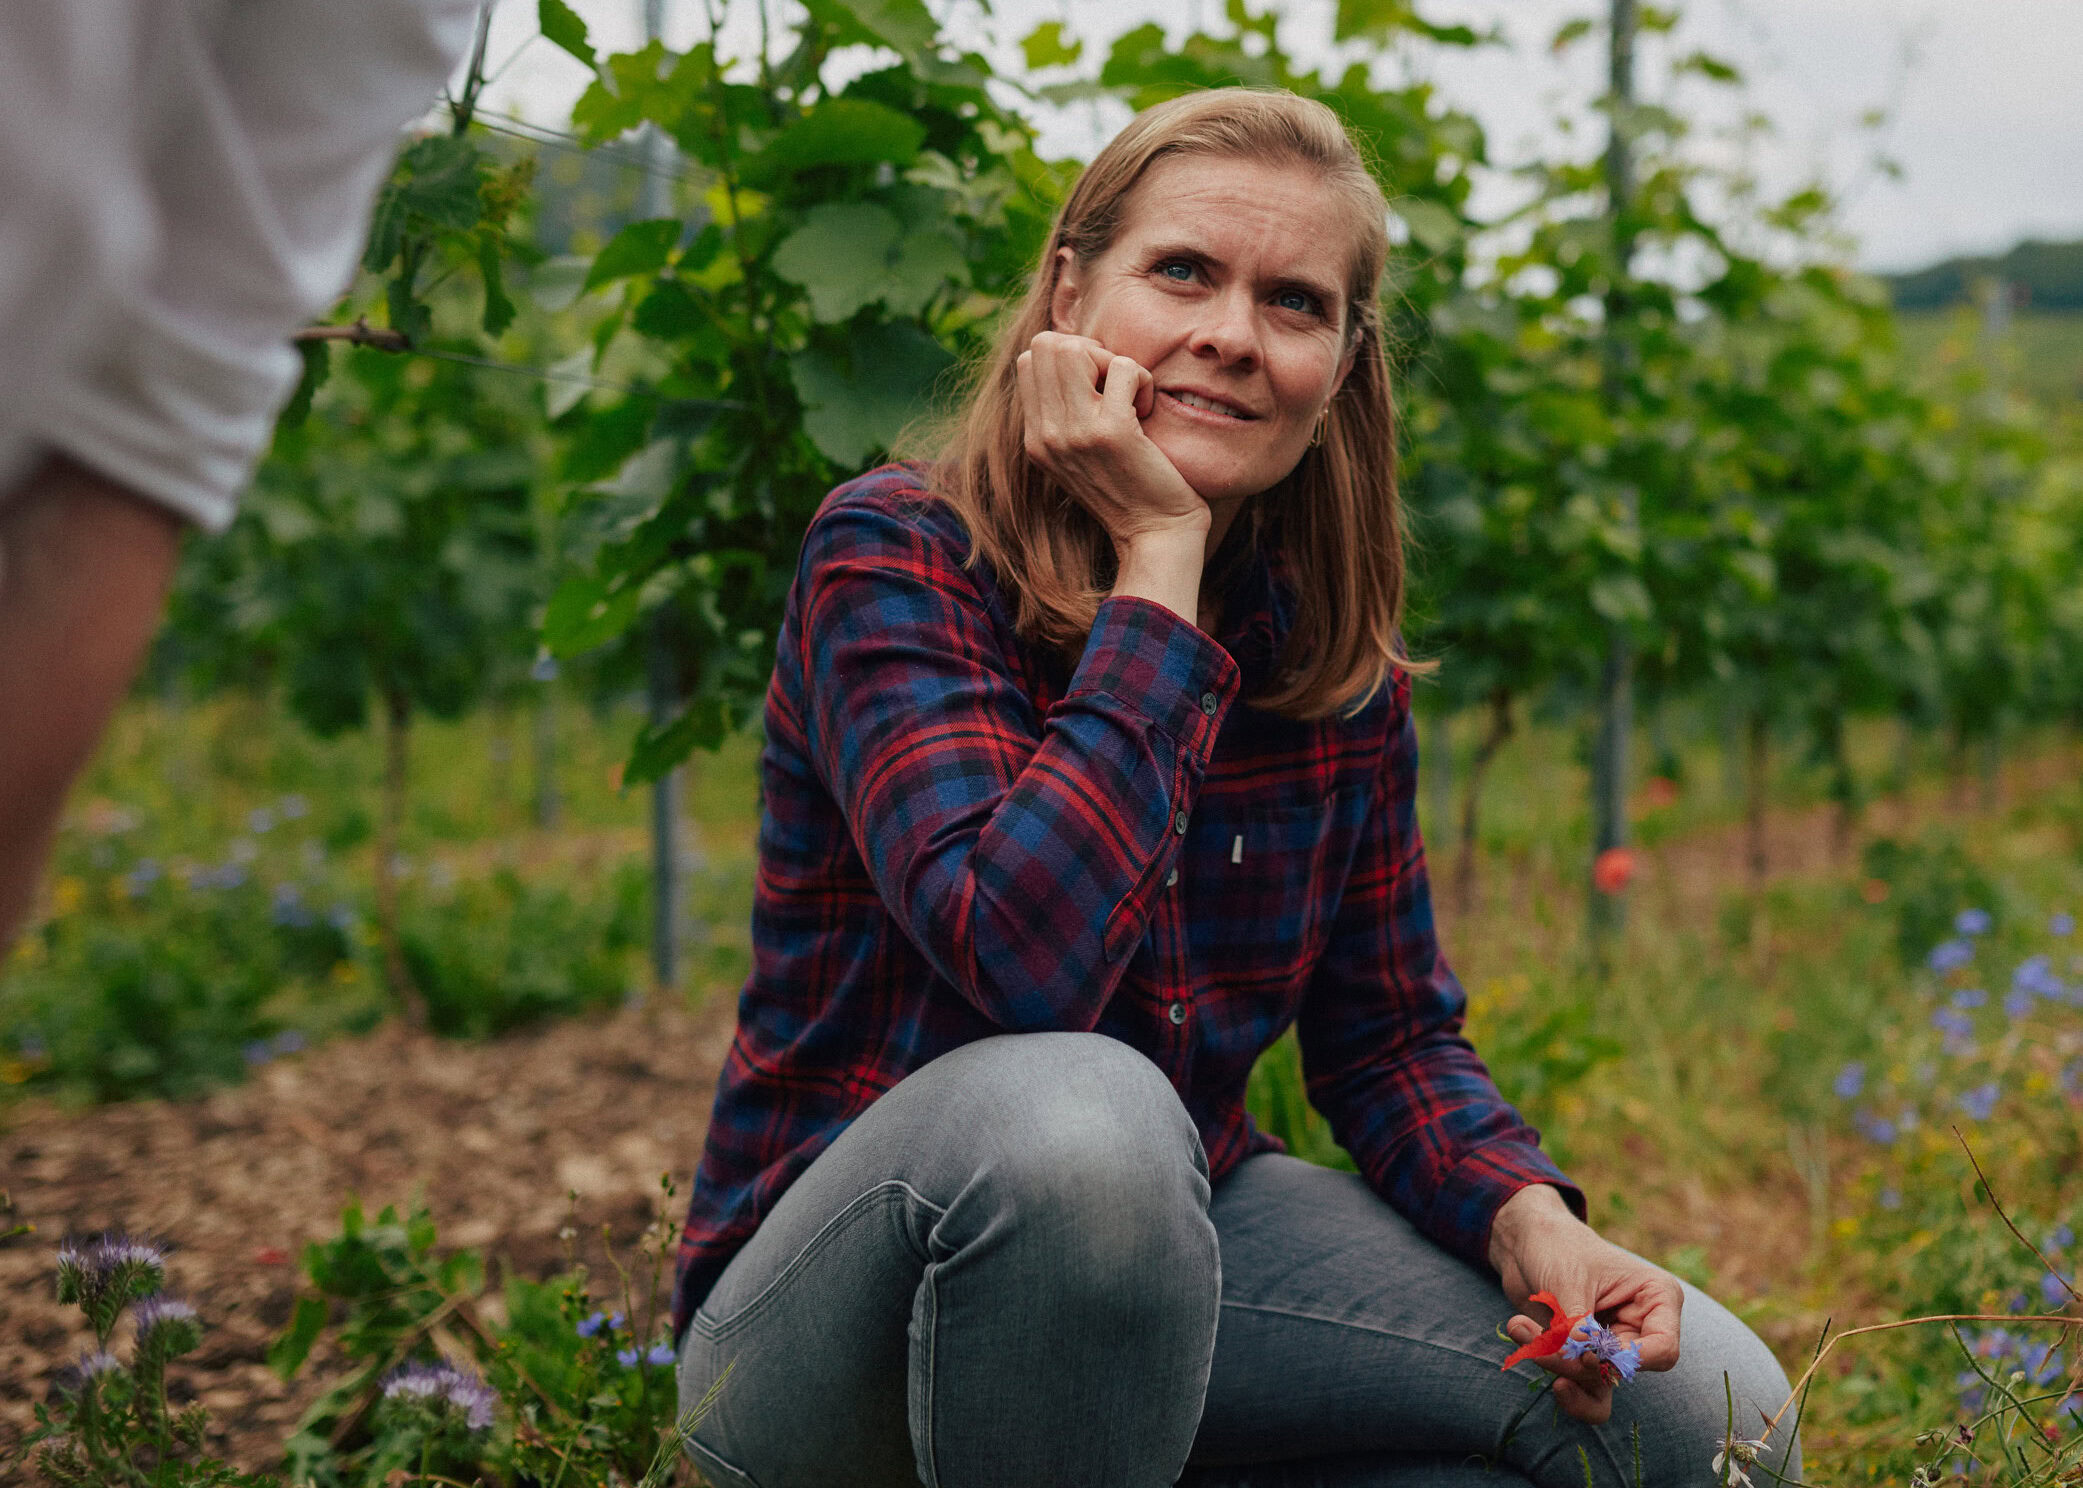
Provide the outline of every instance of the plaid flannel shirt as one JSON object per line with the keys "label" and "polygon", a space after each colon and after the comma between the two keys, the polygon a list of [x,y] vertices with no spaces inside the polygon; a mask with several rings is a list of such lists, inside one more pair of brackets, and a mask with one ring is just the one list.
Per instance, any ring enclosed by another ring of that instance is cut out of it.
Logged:
{"label": "plaid flannel shirt", "polygon": [[1195,1123],[1217,1183],[1247,1155],[1283,1149],[1245,1113],[1246,1080],[1259,1054],[1297,1023],[1309,1097],[1374,1190],[1444,1248],[1482,1266],[1495,1210],[1521,1186],[1553,1183],[1581,1215],[1583,1203],[1460,1034],[1466,999],[1437,944],[1414,802],[1418,760],[1404,676],[1351,717],[1296,723],[1239,702],[1267,681],[1291,612],[1284,587],[1255,548],[1238,567],[1217,639],[1141,598],[1107,599],[1074,668],[1015,637],[1012,604],[984,561],[965,571],[966,531],[905,466],[888,466],[837,489],[822,506],[801,549],[765,708],[764,801],[753,912],[754,952],[681,1239],[674,1316],[677,1337],[717,1277],[795,1178],[875,1099],[929,1060],[975,1039],[1013,1031],[1096,1030],[1141,1051],[1166,1074]]}

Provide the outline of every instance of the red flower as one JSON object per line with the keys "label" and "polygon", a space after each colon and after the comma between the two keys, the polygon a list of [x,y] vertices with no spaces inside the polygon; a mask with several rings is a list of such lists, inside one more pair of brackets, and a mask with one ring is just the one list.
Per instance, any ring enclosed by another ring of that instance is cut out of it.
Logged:
{"label": "red flower", "polygon": [[1595,860],[1592,876],[1594,886],[1599,893],[1613,896],[1624,890],[1634,874],[1636,866],[1635,855],[1631,849],[1624,847],[1613,847],[1601,852]]}
{"label": "red flower", "polygon": [[1544,1291],[1534,1293],[1530,1300],[1545,1305],[1551,1313],[1551,1320],[1543,1332],[1508,1356],[1500,1368],[1506,1370],[1525,1360],[1543,1358],[1559,1354],[1583,1315],[1574,1318],[1568,1317],[1552,1294]]}

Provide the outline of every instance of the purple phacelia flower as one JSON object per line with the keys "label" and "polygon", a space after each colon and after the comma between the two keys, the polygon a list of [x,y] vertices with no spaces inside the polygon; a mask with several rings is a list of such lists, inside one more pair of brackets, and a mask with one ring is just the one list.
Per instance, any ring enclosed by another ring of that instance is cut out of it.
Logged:
{"label": "purple phacelia flower", "polygon": [[1974,1120],[1982,1121],[1988,1120],[1999,1098],[1999,1086],[1993,1082],[1986,1082],[1959,1096],[1958,1101],[1960,1108]]}
{"label": "purple phacelia flower", "polygon": [[141,1335],[165,1324],[198,1320],[195,1308],[184,1300],[161,1295],[156,1295],[141,1301],[133,1311],[135,1326]]}
{"label": "purple phacelia flower", "polygon": [[2074,932],[2076,924],[2074,917],[2066,912],[2057,912],[2050,916],[2047,928],[2049,934],[2059,937],[2066,937]]}
{"label": "purple phacelia flower", "polygon": [[1955,938],[1943,941],[1934,946],[1926,957],[1927,967],[1934,972],[1944,974],[1967,964],[1973,960],[1975,950],[1969,941]]}
{"label": "purple phacelia flower", "polygon": [[633,1345],[617,1350],[615,1357],[617,1362],[625,1367],[632,1367],[637,1364],[641,1355],[641,1351]]}
{"label": "purple phacelia flower", "polygon": [[1609,1383],[1631,1382],[1640,1367],[1640,1350],[1637,1342],[1621,1340],[1594,1317],[1587,1316],[1579,1322],[1561,1350],[1563,1357],[1572,1359],[1589,1357],[1595,1360],[1601,1373]]}
{"label": "purple phacelia flower", "polygon": [[575,1332],[579,1337],[590,1338],[598,1334],[606,1320],[605,1314],[599,1311],[595,1311],[575,1325]]}
{"label": "purple phacelia flower", "polygon": [[645,1354],[645,1363],[656,1366],[670,1366],[676,1361],[676,1354],[670,1343],[662,1341],[654,1346]]}
{"label": "purple phacelia flower", "polygon": [[1992,928],[1993,920],[1989,912],[1979,908],[1969,908],[1961,911],[1955,916],[1954,929],[1961,936],[1978,936],[1986,933]]}
{"label": "purple phacelia flower", "polygon": [[1847,1100],[1855,1099],[1863,1089],[1865,1070],[1863,1062],[1849,1062],[1840,1070],[1833,1083],[1834,1092],[1840,1099]]}
{"label": "purple phacelia flower", "polygon": [[437,1409],[451,1411],[473,1432],[490,1428],[497,1396],[475,1372],[443,1359],[439,1364],[412,1363],[395,1370],[382,1387],[385,1399],[423,1402]]}
{"label": "purple phacelia flower", "polygon": [[83,1354],[73,1367],[82,1383],[121,1369],[121,1362],[115,1355],[107,1351],[96,1349]]}

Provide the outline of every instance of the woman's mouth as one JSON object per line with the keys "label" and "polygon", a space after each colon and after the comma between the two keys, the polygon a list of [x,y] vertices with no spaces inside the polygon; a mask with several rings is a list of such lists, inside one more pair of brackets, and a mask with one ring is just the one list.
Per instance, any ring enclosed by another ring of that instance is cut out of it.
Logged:
{"label": "woman's mouth", "polygon": [[1183,408],[1192,410],[1202,416],[1212,416],[1232,421],[1251,421],[1255,416],[1236,406],[1206,395],[1190,391],[1162,389],[1161,395]]}

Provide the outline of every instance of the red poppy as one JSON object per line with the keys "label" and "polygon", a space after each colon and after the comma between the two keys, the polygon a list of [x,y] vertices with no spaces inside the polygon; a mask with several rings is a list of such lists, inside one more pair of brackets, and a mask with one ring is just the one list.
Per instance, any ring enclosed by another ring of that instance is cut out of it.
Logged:
{"label": "red poppy", "polygon": [[1602,894],[1613,895],[1623,891],[1635,873],[1635,854],[1627,847],[1613,847],[1601,852],[1595,860],[1592,874],[1594,887]]}
{"label": "red poppy", "polygon": [[1544,1291],[1534,1293],[1530,1300],[1545,1305],[1551,1313],[1551,1320],[1543,1332],[1508,1356],[1501,1366],[1504,1371],[1525,1360],[1543,1358],[1559,1354],[1583,1315],[1573,1318],[1567,1316],[1553,1295]]}

